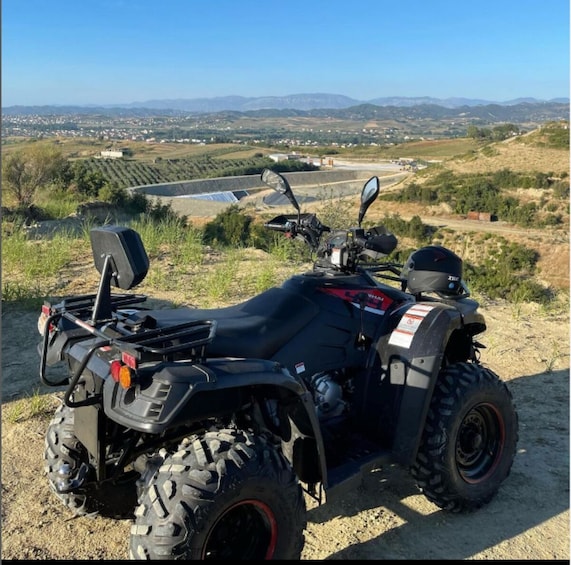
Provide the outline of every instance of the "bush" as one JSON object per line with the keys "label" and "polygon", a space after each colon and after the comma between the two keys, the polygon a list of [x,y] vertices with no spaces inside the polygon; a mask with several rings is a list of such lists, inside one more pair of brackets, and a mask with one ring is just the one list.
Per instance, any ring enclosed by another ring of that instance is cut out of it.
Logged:
{"label": "bush", "polygon": [[529,279],[518,280],[507,294],[507,299],[511,302],[515,303],[530,302],[534,302],[540,304],[546,304],[553,299],[553,293],[550,289],[546,288],[534,281]]}
{"label": "bush", "polygon": [[263,223],[256,222],[250,225],[250,231],[248,243],[250,246],[269,252],[277,243],[278,238],[284,238],[283,235],[272,231],[264,227]]}
{"label": "bush", "polygon": [[561,199],[569,199],[570,193],[570,186],[568,182],[560,181],[556,182],[553,186],[553,197]]}
{"label": "bush", "polygon": [[381,223],[385,228],[399,238],[407,237],[412,239],[420,245],[424,245],[430,243],[438,228],[423,224],[419,216],[412,217],[410,221],[403,220],[397,213],[389,216],[386,214]]}
{"label": "bush", "polygon": [[129,199],[129,196],[127,190],[115,184],[106,184],[102,186],[98,193],[99,198],[104,201],[112,204],[118,207],[122,207],[126,204]]}
{"label": "bush", "polygon": [[217,245],[238,247],[248,244],[250,237],[250,225],[252,222],[252,218],[244,214],[237,205],[233,204],[225,210],[217,215],[214,220],[206,224],[204,228],[204,243],[208,244]]}
{"label": "bush", "polygon": [[491,299],[501,298],[513,302],[531,301],[544,304],[552,299],[552,291],[531,280],[535,272],[538,256],[537,252],[522,245],[514,243],[506,243],[505,240],[500,240],[500,246],[494,250],[478,266],[464,262],[464,277],[469,287]]}

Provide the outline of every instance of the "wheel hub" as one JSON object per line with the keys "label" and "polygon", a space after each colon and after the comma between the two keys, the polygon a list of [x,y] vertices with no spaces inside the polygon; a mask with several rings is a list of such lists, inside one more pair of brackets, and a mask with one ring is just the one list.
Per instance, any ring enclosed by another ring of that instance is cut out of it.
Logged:
{"label": "wheel hub", "polygon": [[466,482],[475,483],[484,480],[493,470],[501,452],[503,443],[502,434],[502,423],[492,406],[482,404],[475,407],[467,414],[463,421],[458,434],[456,445],[456,461],[460,473]]}

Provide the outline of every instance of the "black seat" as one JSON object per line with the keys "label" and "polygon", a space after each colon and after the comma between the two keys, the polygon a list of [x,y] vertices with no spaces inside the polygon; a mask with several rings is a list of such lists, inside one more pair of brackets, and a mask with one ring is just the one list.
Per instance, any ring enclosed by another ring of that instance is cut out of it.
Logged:
{"label": "black seat", "polygon": [[206,354],[210,357],[245,357],[269,359],[318,313],[318,307],[305,297],[281,288],[272,288],[238,305],[216,309],[202,309],[184,308],[142,311],[137,314],[138,317],[148,317],[155,321],[157,327],[166,327],[194,320],[216,320],[217,324],[216,334],[213,340],[207,347]]}

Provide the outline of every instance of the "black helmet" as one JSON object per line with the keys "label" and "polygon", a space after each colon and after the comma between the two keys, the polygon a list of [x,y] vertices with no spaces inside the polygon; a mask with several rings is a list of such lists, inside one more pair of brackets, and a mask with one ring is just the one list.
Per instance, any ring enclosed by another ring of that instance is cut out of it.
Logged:
{"label": "black helmet", "polygon": [[447,297],[456,297],[466,291],[462,279],[462,260],[453,252],[441,246],[434,245],[421,248],[411,253],[403,267],[400,275],[403,282],[403,288],[407,288],[411,293],[416,294],[423,292],[432,292]]}

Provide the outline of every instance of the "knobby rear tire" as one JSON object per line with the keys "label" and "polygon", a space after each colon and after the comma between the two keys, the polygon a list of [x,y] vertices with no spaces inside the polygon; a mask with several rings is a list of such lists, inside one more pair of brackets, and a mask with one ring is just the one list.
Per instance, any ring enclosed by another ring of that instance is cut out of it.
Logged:
{"label": "knobby rear tire", "polygon": [[44,470],[47,475],[50,487],[55,494],[75,516],[100,515],[111,518],[121,518],[132,517],[137,498],[136,484],[134,480],[130,480],[123,483],[98,485],[91,480],[88,485],[69,492],[59,492],[58,487],[65,475],[75,476],[82,463],[86,463],[88,459],[87,450],[76,437],[74,430],[74,409],[62,404],[56,411],[48,427],[45,438],[44,461]]}
{"label": "knobby rear tire", "polygon": [[142,493],[131,530],[130,559],[184,559],[195,560],[218,559],[300,559],[306,524],[306,508],[302,490],[296,476],[288,462],[277,447],[264,438],[237,429],[217,429],[194,437],[172,455],[168,456]]}

